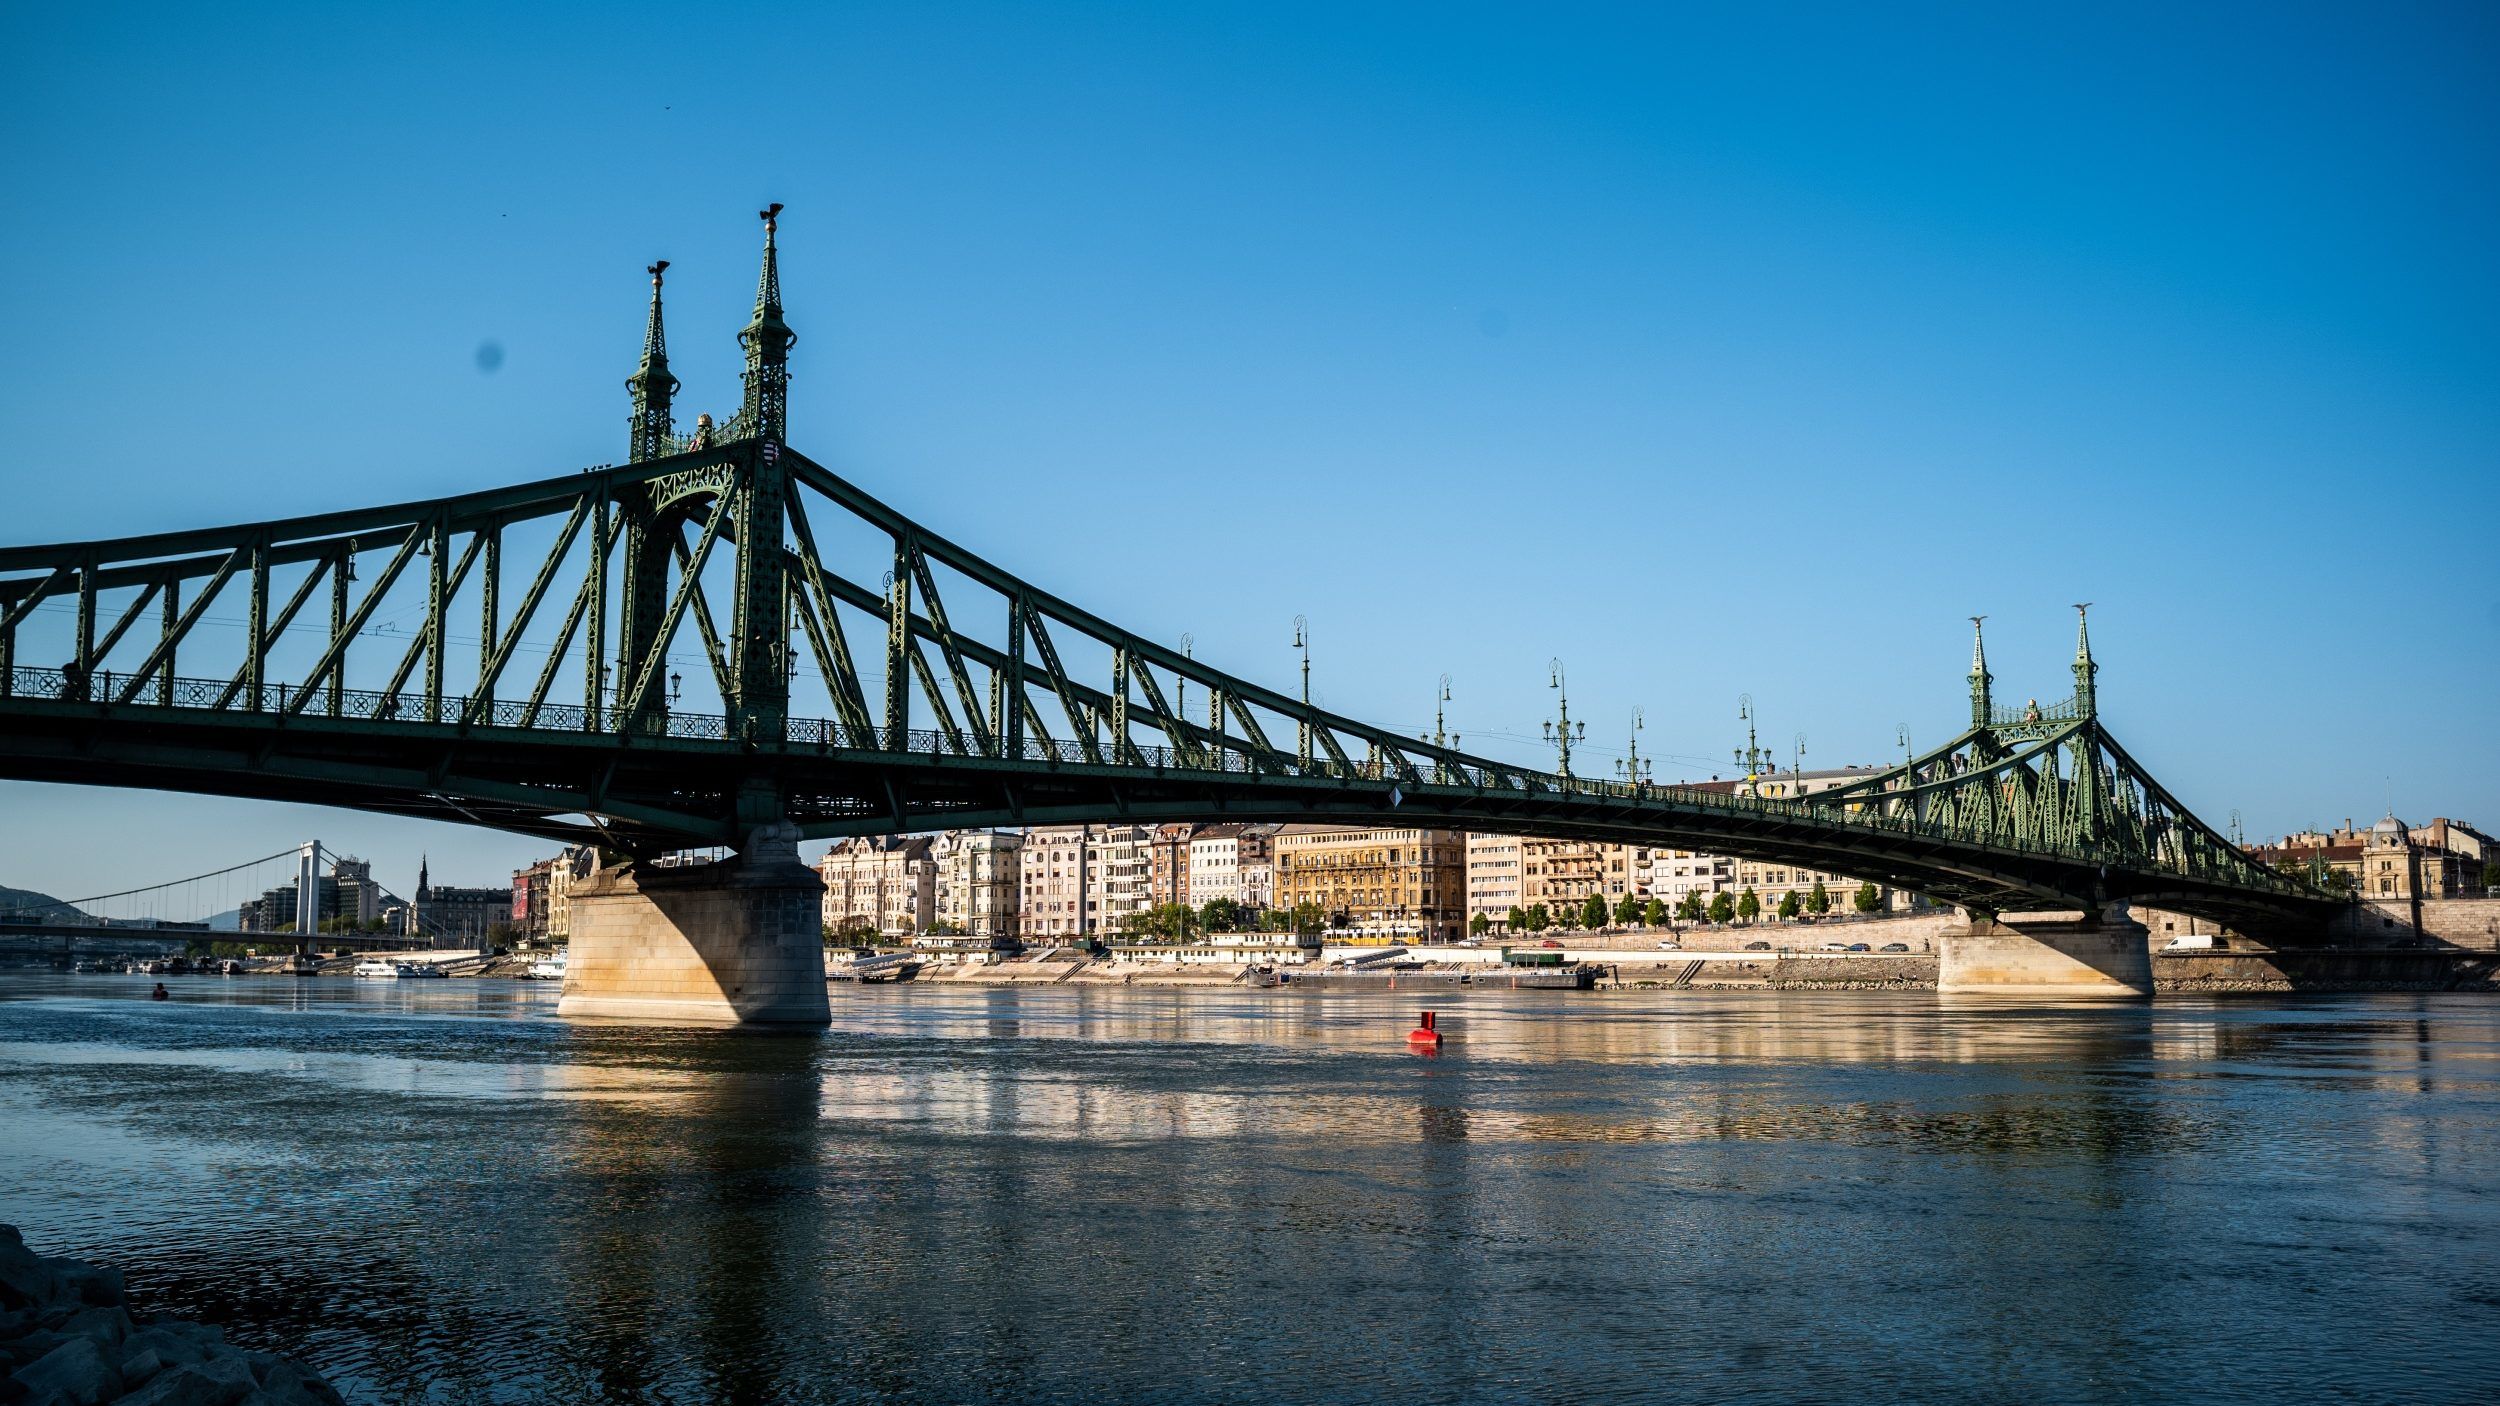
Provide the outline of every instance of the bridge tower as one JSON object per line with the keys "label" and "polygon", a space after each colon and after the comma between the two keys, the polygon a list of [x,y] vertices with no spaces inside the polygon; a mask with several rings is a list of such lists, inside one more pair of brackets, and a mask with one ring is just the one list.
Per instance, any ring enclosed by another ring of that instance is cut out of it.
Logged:
{"label": "bridge tower", "polygon": [[1972,715],[1971,726],[1974,731],[1985,730],[1992,722],[1991,674],[1985,660],[1983,626],[1986,615],[1975,615],[1970,618],[1974,626],[1974,653],[1969,677]]}
{"label": "bridge tower", "polygon": [[[669,544],[659,538],[660,525],[644,503],[627,500],[597,505],[591,557],[593,574],[602,572],[611,511],[617,516],[614,530],[619,538],[618,641],[612,668],[602,656],[601,625],[605,610],[605,582],[595,584],[588,624],[590,667],[597,675],[587,690],[594,714],[607,702],[621,710],[642,663],[656,646],[666,606]],[[661,259],[648,267],[652,289],[643,353],[637,372],[625,382],[632,396],[628,460],[637,463],[667,456],[674,447],[672,400],[679,383],[668,370],[662,303],[663,276],[669,262]]]}
{"label": "bridge tower", "polygon": [[[737,427],[749,446],[740,470],[735,515],[739,528],[731,667],[734,695],[727,709],[741,736],[779,743],[786,732],[790,678],[788,584],[783,526],[788,514],[788,479],[780,460],[786,434],[788,354],[796,339],[783,318],[775,236],[781,203],[759,212],[764,226],[764,243],[755,310],[740,339],[746,353],[745,392]],[[740,821],[750,825],[780,820],[778,791],[767,794],[750,785],[739,797]]]}
{"label": "bridge tower", "polygon": [[2073,739],[2071,757],[2072,779],[2072,834],[2085,844],[2096,841],[2103,832],[2104,790],[2102,782],[2097,717],[2096,681],[2097,665],[2091,657],[2087,618],[2089,602],[2076,604],[2078,615],[2078,640],[2072,668],[2075,681],[2074,704],[2083,726]]}
{"label": "bridge tower", "polygon": [[[619,731],[664,730],[671,700],[658,650],[671,622],[672,597],[683,602],[703,564],[702,548],[688,552],[682,532],[706,518],[705,542],[735,532],[735,583],[723,702],[730,738],[764,749],[786,742],[791,663],[786,543],[790,485],[784,463],[789,352],[796,339],[784,318],[777,267],[777,203],[762,211],[764,246],[753,314],[738,338],[746,359],[742,410],[716,433],[702,421],[691,444],[674,439],[669,404],[678,382],[668,373],[660,301],[662,262],[651,266],[653,292],[642,362],[633,379],[632,457],[637,461],[712,450],[711,462],[631,488],[613,502],[623,540],[620,638],[614,664]],[[770,763],[759,760],[724,778],[734,789],[736,856],[708,865],[656,867],[602,852],[600,867],[573,891],[571,952],[561,1014],[805,1026],[829,1023],[820,941],[822,884],[796,857],[797,828],[787,823],[786,797]]]}
{"label": "bridge tower", "polygon": [[321,847],[318,841],[306,841],[298,850],[296,884],[297,889],[296,918],[297,949],[307,955],[315,951],[319,922],[319,859]]}
{"label": "bridge tower", "polygon": [[665,456],[673,436],[672,398],[681,383],[670,373],[665,343],[662,302],[663,275],[670,262],[661,259],[648,267],[652,289],[645,339],[640,366],[626,384],[632,395],[629,461],[637,463]]}

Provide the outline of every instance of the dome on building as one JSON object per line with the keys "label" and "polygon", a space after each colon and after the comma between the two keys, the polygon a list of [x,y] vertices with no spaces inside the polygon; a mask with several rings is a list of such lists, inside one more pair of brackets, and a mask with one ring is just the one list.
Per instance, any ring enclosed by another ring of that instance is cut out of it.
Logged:
{"label": "dome on building", "polygon": [[2384,841],[2390,839],[2401,841],[2410,837],[2407,827],[2393,815],[2391,810],[2373,829],[2373,835]]}

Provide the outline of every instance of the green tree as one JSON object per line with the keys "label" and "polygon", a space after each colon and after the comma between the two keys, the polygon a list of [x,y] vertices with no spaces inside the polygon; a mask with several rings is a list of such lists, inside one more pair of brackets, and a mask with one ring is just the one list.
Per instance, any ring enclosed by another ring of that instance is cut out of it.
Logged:
{"label": "green tree", "polygon": [[1621,926],[1632,926],[1643,921],[1644,909],[1642,901],[1638,896],[1627,893],[1617,904],[1614,911],[1614,921]]}
{"label": "green tree", "polygon": [[1736,903],[1736,913],[1741,920],[1750,923],[1758,918],[1762,910],[1760,899],[1754,890],[1748,885],[1741,894]]}
{"label": "green tree", "polygon": [[1305,901],[1292,909],[1292,931],[1302,935],[1317,935],[1325,929],[1326,916],[1318,903]]}
{"label": "green tree", "polygon": [[1642,905],[1641,920],[1645,925],[1652,927],[1664,926],[1668,922],[1669,913],[1668,906],[1660,899],[1652,896]]}
{"label": "green tree", "polygon": [[1852,903],[1855,910],[1863,915],[1875,912],[1880,903],[1880,896],[1876,887],[1870,880],[1862,883],[1853,896]]}
{"label": "green tree", "polygon": [[1831,896],[1824,882],[1819,877],[1805,899],[1805,911],[1819,916],[1828,912],[1832,904]]}
{"label": "green tree", "polygon": [[1723,924],[1732,920],[1735,915],[1735,904],[1728,893],[1721,891],[1714,894],[1710,900],[1706,911],[1708,920],[1713,923]]}
{"label": "green tree", "polygon": [[1592,892],[1585,901],[1580,914],[1581,925],[1593,931],[1604,929],[1608,920],[1608,907],[1602,895]]}
{"label": "green tree", "polygon": [[1553,918],[1546,904],[1538,903],[1529,906],[1526,911],[1527,930],[1537,932],[1544,932],[1553,926]]}
{"label": "green tree", "polygon": [[1675,911],[1677,917],[1688,922],[1697,922],[1703,920],[1705,903],[1698,891],[1687,891],[1678,901]]}
{"label": "green tree", "polygon": [[1509,911],[1505,920],[1507,928],[1514,933],[1528,930],[1529,921],[1527,911],[1521,907],[1514,905]]}
{"label": "green tree", "polygon": [[2483,867],[2482,876],[2483,887],[2486,891],[2500,890],[2500,861],[2487,861]]}
{"label": "green tree", "polygon": [[1470,917],[1468,929],[1471,936],[1480,939],[1490,931],[1492,924],[1489,914],[1479,911]]}
{"label": "green tree", "polygon": [[1783,892],[1776,911],[1781,920],[1793,920],[1798,917],[1801,911],[1801,901],[1794,889]]}
{"label": "green tree", "polygon": [[1579,925],[1581,910],[1579,904],[1563,903],[1555,907],[1552,914],[1552,920],[1555,925],[1566,931],[1576,929]]}

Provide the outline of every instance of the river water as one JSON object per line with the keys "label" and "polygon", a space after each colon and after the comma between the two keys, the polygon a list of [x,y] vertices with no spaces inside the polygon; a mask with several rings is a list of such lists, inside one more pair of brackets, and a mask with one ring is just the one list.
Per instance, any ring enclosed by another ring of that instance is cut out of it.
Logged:
{"label": "river water", "polygon": [[1221,991],[837,987],[829,1035],[773,1038],[555,1021],[552,987],[522,983],[173,978],[174,1002],[148,1003],[145,978],[0,975],[0,1214],[39,1247],[123,1266],[136,1296],[317,1364],[354,1400],[378,1402],[1247,1401],[2490,1401],[2500,1389],[2500,1002],[2469,996],[2166,998],[2150,1006],[2056,1007],[1941,1002],[1934,994],[1466,993],[1440,1003],[1451,1040],[1437,1056],[1408,1053],[1411,999]]}

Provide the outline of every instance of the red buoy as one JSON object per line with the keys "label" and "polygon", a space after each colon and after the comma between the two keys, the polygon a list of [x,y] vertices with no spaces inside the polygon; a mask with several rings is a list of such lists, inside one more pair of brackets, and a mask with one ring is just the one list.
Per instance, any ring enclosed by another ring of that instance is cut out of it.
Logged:
{"label": "red buoy", "polygon": [[1421,1025],[1410,1032],[1407,1038],[1410,1045],[1425,1046],[1438,1046],[1442,1041],[1442,1036],[1437,1027],[1436,1013],[1430,1009],[1421,1012]]}

